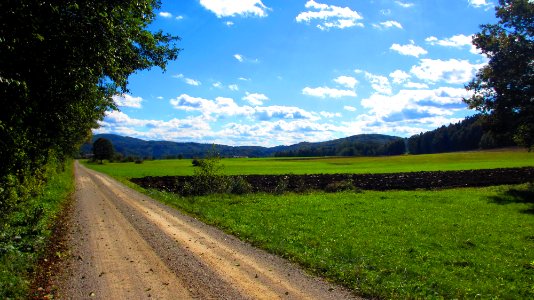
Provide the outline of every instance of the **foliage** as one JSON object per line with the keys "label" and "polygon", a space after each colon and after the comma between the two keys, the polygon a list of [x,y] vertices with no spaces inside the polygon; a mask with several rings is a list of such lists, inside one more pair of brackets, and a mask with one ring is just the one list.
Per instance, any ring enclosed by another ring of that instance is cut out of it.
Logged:
{"label": "foliage", "polygon": [[98,138],[93,144],[93,152],[94,156],[92,157],[96,160],[100,160],[101,164],[104,159],[111,160],[113,159],[114,155],[114,151],[112,143],[108,140],[104,138]]}
{"label": "foliage", "polygon": [[489,58],[489,63],[478,72],[476,77],[465,87],[474,94],[469,98],[464,100],[470,107],[489,115],[488,120],[493,132],[506,132],[513,133],[515,141],[528,148],[533,147],[534,125],[534,3],[530,0],[499,0],[499,4],[496,8],[496,16],[499,20],[497,24],[487,24],[481,26],[481,31],[474,36],[472,43]]}
{"label": "foliage", "polygon": [[203,195],[219,193],[226,193],[230,187],[231,182],[227,176],[223,174],[223,167],[221,164],[221,159],[214,146],[213,145],[212,149],[205,159],[199,160],[196,159],[192,161],[195,167],[191,184],[184,187],[183,194],[198,195]]}
{"label": "foliage", "polygon": [[409,154],[419,154],[440,153],[456,151],[464,151],[482,149],[488,149],[501,147],[512,146],[513,144],[511,137],[505,134],[497,134],[486,129],[484,125],[486,117],[482,115],[476,115],[467,118],[458,123],[447,126],[443,126],[434,130],[410,137],[407,142]]}
{"label": "foliage", "polygon": [[342,284],[369,298],[388,299],[457,299],[472,298],[495,299],[531,299],[534,295],[531,284],[534,272],[531,266],[534,256],[534,224],[532,192],[527,185],[480,188],[455,189],[435,191],[415,191],[316,193],[301,195],[288,193],[281,195],[256,194],[244,196],[200,196],[193,202],[174,194],[149,190],[149,195],[194,215],[206,222],[217,226],[249,242],[301,264],[313,272]]}
{"label": "foliage", "polygon": [[156,66],[165,68],[167,61],[175,59],[179,50],[174,45],[178,38],[158,32],[152,33],[146,27],[156,18],[153,10],[159,7],[159,0],[91,1],[74,0],[58,1],[30,0],[6,0],[0,2],[0,107],[0,210],[2,215],[10,211],[10,207],[32,195],[45,180],[44,167],[48,162],[57,159],[60,163],[76,152],[106,111],[116,108],[111,96],[127,91],[128,78],[132,73]]}
{"label": "foliage", "polygon": [[57,216],[61,210],[62,206],[67,203],[69,196],[74,190],[74,183],[72,163],[68,161],[66,170],[57,169],[56,164],[49,164],[46,169],[48,181],[43,188],[43,192],[37,196],[33,197],[15,207],[12,212],[5,217],[5,222],[1,223],[0,234],[0,299],[25,299],[28,295],[29,284],[35,264],[46,248]]}

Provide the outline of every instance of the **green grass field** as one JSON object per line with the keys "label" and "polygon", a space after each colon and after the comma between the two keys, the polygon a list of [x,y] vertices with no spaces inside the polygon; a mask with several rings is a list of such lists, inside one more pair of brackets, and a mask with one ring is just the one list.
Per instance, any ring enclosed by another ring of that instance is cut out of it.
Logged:
{"label": "green grass field", "polygon": [[[110,174],[125,183],[161,201],[223,229],[255,245],[299,263],[312,272],[344,285],[365,296],[396,299],[435,298],[534,299],[534,187],[528,185],[436,190],[432,191],[345,192],[330,194],[321,192],[275,195],[266,194],[234,195],[215,195],[199,197],[185,197],[153,190],[144,190],[127,181],[127,178],[151,175],[191,175],[193,170],[190,160],[172,161],[147,161],[140,165],[130,164],[88,164],[92,168]],[[369,158],[267,159],[228,159],[223,161],[226,174],[337,173],[373,173],[442,170],[452,170],[534,166],[534,153],[507,151],[471,152],[430,155]]]}
{"label": "green grass field", "polygon": [[[304,159],[284,158],[230,159],[223,159],[224,170],[226,174],[233,175],[263,174],[289,174],[346,173],[381,173],[450,170],[485,169],[511,167],[534,166],[534,153],[530,153],[524,150],[496,150],[492,151],[465,152],[425,155],[409,155],[386,157],[308,158]],[[164,160],[146,161],[141,164],[127,163],[106,163],[102,165],[91,164],[91,168],[111,175],[124,178],[134,178],[147,176],[192,175],[194,170],[190,159],[182,160]]]}

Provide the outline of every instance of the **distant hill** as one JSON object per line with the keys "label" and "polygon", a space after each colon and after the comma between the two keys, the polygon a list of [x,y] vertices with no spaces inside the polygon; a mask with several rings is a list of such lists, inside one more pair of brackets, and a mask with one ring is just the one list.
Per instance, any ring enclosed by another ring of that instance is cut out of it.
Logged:
{"label": "distant hill", "polygon": [[[255,146],[237,146],[215,145],[217,150],[221,156],[228,157],[240,156],[253,157],[286,156],[327,156],[344,155],[348,156],[365,155],[382,155],[385,146],[396,141],[401,141],[402,147],[399,153],[394,154],[401,154],[405,152],[404,139],[392,136],[373,134],[368,134],[364,135],[358,135],[324,142],[312,143],[306,142],[288,146],[265,147]],[[161,159],[182,157],[186,158],[203,157],[212,149],[213,144],[189,143],[181,143],[165,141],[147,141],[135,138],[122,136],[113,134],[101,134],[93,136],[91,143],[83,144],[80,150],[81,155],[92,153],[92,142],[99,138],[105,138],[111,141],[116,152],[120,153],[124,156]]]}

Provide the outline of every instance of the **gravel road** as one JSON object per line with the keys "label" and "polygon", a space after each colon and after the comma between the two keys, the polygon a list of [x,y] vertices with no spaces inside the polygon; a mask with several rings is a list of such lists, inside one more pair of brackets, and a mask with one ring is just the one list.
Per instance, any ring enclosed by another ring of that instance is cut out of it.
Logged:
{"label": "gravel road", "polygon": [[119,183],[107,176],[75,163],[76,187],[73,222],[67,238],[71,250],[64,269],[58,276],[58,296],[63,299],[276,299],[358,299],[353,293],[341,287],[330,284],[319,278],[310,276],[290,262],[255,248],[235,238],[155,201]]}

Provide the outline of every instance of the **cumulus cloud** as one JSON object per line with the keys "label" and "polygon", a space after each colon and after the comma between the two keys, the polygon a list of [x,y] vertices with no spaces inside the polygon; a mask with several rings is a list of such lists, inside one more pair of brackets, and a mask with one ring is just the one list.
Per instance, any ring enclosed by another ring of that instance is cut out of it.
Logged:
{"label": "cumulus cloud", "polygon": [[356,78],[349,76],[340,76],[336,78],[333,81],[347,88],[354,89],[355,86],[358,82]]}
{"label": "cumulus cloud", "polygon": [[411,76],[411,75],[401,70],[395,70],[395,71],[389,74],[389,77],[393,79],[393,83],[400,84],[408,80]]}
{"label": "cumulus cloud", "polygon": [[390,20],[388,21],[382,22],[378,24],[373,24],[373,28],[374,27],[378,29],[388,29],[394,27],[398,28],[399,29],[403,29],[402,25],[398,22],[396,21]]}
{"label": "cumulus cloud", "polygon": [[479,54],[481,53],[472,42],[472,35],[468,35],[458,34],[448,38],[441,39],[441,40],[434,36],[430,36],[424,40],[431,45],[437,45],[447,47],[462,48],[466,47],[470,48],[470,52],[474,54]]}
{"label": "cumulus cloud", "polygon": [[369,109],[371,114],[388,121],[392,121],[396,118],[407,119],[418,119],[426,117],[449,116],[453,114],[455,110],[464,109],[465,105],[462,100],[464,97],[468,97],[469,93],[463,88],[439,87],[441,88],[422,90],[401,90],[397,93],[393,95],[387,95],[376,93],[361,101],[363,107]]}
{"label": "cumulus cloud", "polygon": [[319,114],[325,118],[334,118],[343,116],[340,114],[342,113],[334,113],[323,111],[322,110]]}
{"label": "cumulus cloud", "polygon": [[410,82],[408,82],[404,84],[404,87],[408,88],[419,89],[427,89],[430,87],[426,84],[422,83]]}
{"label": "cumulus cloud", "polygon": [[234,116],[239,115],[246,116],[251,115],[254,111],[253,107],[245,106],[238,106],[232,98],[218,97],[214,100],[210,100],[202,98],[190,96],[186,94],[182,94],[176,98],[170,100],[170,103],[175,109],[187,111],[199,111],[207,119],[213,119],[220,116]]}
{"label": "cumulus cloud", "polygon": [[348,111],[353,112],[357,110],[357,108],[352,106],[344,106],[343,109]]}
{"label": "cumulus cloud", "polygon": [[494,4],[493,3],[486,0],[468,0],[469,5],[470,5],[477,8],[483,8],[487,9],[491,8]]}
{"label": "cumulus cloud", "polygon": [[246,92],[246,96],[242,99],[248,102],[252,105],[261,105],[266,101],[270,99],[266,96],[267,95],[256,93],[252,93]]}
{"label": "cumulus cloud", "polygon": [[340,29],[353,27],[355,26],[364,27],[363,23],[358,21],[364,19],[358,12],[346,7],[342,7],[319,3],[313,0],[309,0],[304,7],[310,10],[302,12],[296,17],[296,21],[300,23],[301,22],[310,23],[315,22],[320,23],[316,26],[321,30],[327,30],[331,28],[336,28]]}
{"label": "cumulus cloud", "polygon": [[239,90],[239,86],[236,84],[232,84],[228,86],[229,89],[233,91],[237,91]]}
{"label": "cumulus cloud", "polygon": [[267,12],[269,8],[263,4],[261,0],[242,0],[238,1],[230,0],[200,0],[200,3],[203,7],[212,12],[219,18],[223,17],[244,16],[250,16],[265,17],[268,15]]}
{"label": "cumulus cloud", "polygon": [[368,72],[365,72],[365,76],[367,80],[371,83],[371,87],[377,92],[381,94],[385,94],[388,95],[392,93],[392,89],[388,78],[384,76],[378,75],[373,74]]}
{"label": "cumulus cloud", "polygon": [[234,22],[230,21],[226,21],[225,24],[226,26],[230,27],[234,25]]}
{"label": "cumulus cloud", "polygon": [[445,82],[451,84],[464,84],[470,81],[474,77],[476,73],[484,64],[471,64],[468,60],[448,59],[450,60],[432,59],[421,59],[419,65],[413,66],[409,72],[424,81],[432,83],[441,82]]}
{"label": "cumulus cloud", "polygon": [[326,87],[318,87],[316,88],[306,87],[302,90],[302,94],[315,97],[326,98],[332,98],[351,97],[355,97],[358,95],[352,90],[345,90]]}
{"label": "cumulus cloud", "polygon": [[428,53],[424,48],[417,46],[413,40],[409,42],[411,43],[409,44],[404,45],[396,44],[396,43],[391,46],[390,49],[395,51],[402,55],[404,55],[418,57],[421,55],[424,55]]}
{"label": "cumulus cloud", "polygon": [[116,95],[112,97],[112,98],[117,106],[122,107],[142,108],[141,107],[141,102],[144,100],[140,97],[134,97],[130,95],[126,94],[121,94],[123,95]]}

